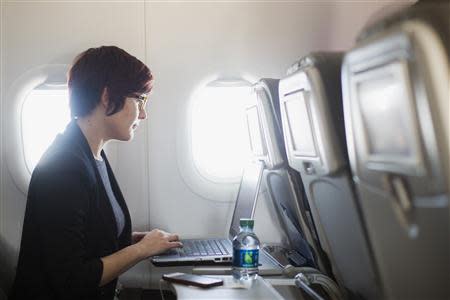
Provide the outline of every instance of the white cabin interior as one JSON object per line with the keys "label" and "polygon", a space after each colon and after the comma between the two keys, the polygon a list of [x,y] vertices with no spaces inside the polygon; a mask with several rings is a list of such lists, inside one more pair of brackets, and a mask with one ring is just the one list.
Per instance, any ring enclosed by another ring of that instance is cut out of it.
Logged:
{"label": "white cabin interior", "polygon": [[[63,70],[70,65],[76,55],[88,48],[104,45],[117,45],[146,63],[154,74],[155,83],[148,107],[148,119],[142,123],[131,143],[113,142],[108,145],[107,152],[130,211],[134,230],[141,231],[158,228],[177,233],[183,238],[227,236],[243,166],[236,165],[236,157],[231,150],[242,145],[229,146],[235,138],[226,130],[210,133],[217,141],[226,140],[229,148],[219,149],[216,155],[211,155],[211,169],[224,170],[224,165],[235,163],[231,175],[215,176],[200,166],[194,155],[192,126],[199,93],[207,84],[216,81],[239,81],[253,84],[261,78],[283,78],[291,64],[311,51],[348,51],[354,46],[356,37],[366,25],[390,11],[412,4],[416,1],[150,1],[25,1],[1,0],[0,11],[1,38],[0,57],[0,142],[0,288],[6,291],[13,281],[19,248],[30,172],[25,163],[23,138],[17,136],[23,123],[21,111],[27,87],[53,65]],[[273,216],[273,205],[268,199],[266,190],[262,188],[259,195],[255,215],[255,230],[262,241],[269,243],[281,243],[285,237],[278,220]],[[122,276],[121,283],[130,288],[157,288],[162,271],[141,263]],[[49,125],[59,112],[50,108],[36,116],[36,120],[46,120]]]}

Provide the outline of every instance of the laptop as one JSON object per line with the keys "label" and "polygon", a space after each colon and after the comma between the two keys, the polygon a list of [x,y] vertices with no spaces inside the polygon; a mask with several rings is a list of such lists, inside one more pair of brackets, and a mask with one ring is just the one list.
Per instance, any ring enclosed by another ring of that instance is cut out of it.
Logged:
{"label": "laptop", "polygon": [[248,164],[244,169],[229,231],[229,238],[209,239],[192,239],[180,240],[183,244],[183,248],[173,249],[157,256],[151,257],[151,262],[157,266],[172,266],[202,264],[231,264],[233,255],[232,240],[240,231],[239,223],[241,218],[253,218],[264,166],[263,161],[256,161]]}

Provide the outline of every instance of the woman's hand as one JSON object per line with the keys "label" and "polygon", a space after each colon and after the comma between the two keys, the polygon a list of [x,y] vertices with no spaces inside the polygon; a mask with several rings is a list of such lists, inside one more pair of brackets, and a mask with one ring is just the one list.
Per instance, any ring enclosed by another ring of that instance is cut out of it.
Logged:
{"label": "woman's hand", "polygon": [[123,249],[108,256],[101,258],[103,265],[103,271],[101,280],[98,286],[103,286],[115,278],[140,261],[148,257],[165,251],[172,248],[182,247],[182,243],[181,243],[177,234],[170,234],[161,230],[156,229],[149,232],[134,232],[132,235],[132,239],[135,244],[124,248]]}
{"label": "woman's hand", "polygon": [[183,246],[179,239],[178,235],[168,233],[159,229],[155,229],[149,232],[137,232],[133,233],[132,238],[133,242],[136,242],[135,246],[139,248],[141,253],[144,258],[158,254],[166,251],[173,248],[178,248]]}

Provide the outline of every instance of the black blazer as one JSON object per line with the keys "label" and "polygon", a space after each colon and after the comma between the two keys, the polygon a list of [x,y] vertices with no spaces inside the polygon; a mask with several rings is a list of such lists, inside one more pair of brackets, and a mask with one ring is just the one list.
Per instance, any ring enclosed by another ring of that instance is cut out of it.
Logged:
{"label": "black blazer", "polygon": [[113,299],[117,279],[102,287],[98,287],[103,269],[101,257],[107,256],[131,244],[131,225],[130,216],[124,199],[104,152],[101,154],[106,163],[112,189],[125,215],[125,228],[118,238],[114,214],[91,151],[87,141],[76,122],[72,120],[63,134],[58,136],[46,152],[33,172],[29,188],[17,272],[10,299]]}

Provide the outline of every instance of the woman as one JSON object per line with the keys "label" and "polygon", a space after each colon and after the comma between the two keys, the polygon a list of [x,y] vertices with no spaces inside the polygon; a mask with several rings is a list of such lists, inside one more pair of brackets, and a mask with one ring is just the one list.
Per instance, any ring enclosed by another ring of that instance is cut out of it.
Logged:
{"label": "woman", "polygon": [[141,260],[169,249],[182,246],[176,235],[157,230],[145,233],[131,233],[131,222],[127,207],[103,149],[106,143],[113,139],[124,141],[132,139],[139,122],[147,117],[145,107],[147,96],[152,88],[152,73],[143,63],[123,50],[113,46],[88,49],[77,57],[68,75],[68,83],[71,114],[73,119],[63,134],[58,136],[39,162],[32,175],[29,190],[16,277],[12,292],[11,299],[113,299],[118,276]]}

